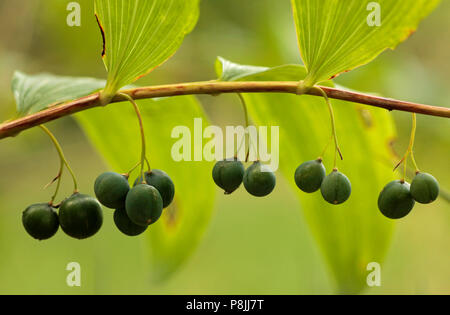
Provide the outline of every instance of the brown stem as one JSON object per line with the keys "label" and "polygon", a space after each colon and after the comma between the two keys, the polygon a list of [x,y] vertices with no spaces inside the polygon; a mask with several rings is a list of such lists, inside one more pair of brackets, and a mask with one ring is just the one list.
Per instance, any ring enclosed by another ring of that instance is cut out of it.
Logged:
{"label": "brown stem", "polygon": [[[121,91],[136,100],[160,97],[187,95],[205,94],[216,95],[224,93],[288,93],[297,94],[298,82],[232,82],[206,81],[208,82],[186,83],[158,86],[142,87]],[[37,113],[15,120],[4,123],[0,125],[0,139],[17,135],[21,132],[28,129],[59,118],[101,105],[99,97],[99,92],[61,105],[55,106]],[[388,110],[396,110],[441,117],[450,118],[450,108],[432,106],[379,97],[370,95],[332,88],[320,86],[330,98],[364,104],[372,106],[384,108]],[[122,102],[127,100],[124,96],[116,95],[111,102]],[[322,96],[320,92],[315,89],[312,89],[305,94],[318,96]]]}

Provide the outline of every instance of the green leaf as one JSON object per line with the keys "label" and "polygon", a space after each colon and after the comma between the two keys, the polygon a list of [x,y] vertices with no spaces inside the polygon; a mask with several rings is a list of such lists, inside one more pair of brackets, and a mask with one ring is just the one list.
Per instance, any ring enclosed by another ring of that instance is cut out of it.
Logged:
{"label": "green leaf", "polygon": [[[401,42],[405,40],[417,29],[419,22],[429,14],[438,4],[441,0],[379,0],[375,2],[356,0],[291,0],[293,8],[300,50],[304,64],[308,70],[308,75],[305,79],[306,84],[310,86],[316,83],[333,78],[341,73],[346,72],[371,61],[387,48],[393,49]],[[373,24],[376,20],[377,4],[379,4],[380,19],[381,25]]]}
{"label": "green leaf", "polygon": [[[151,268],[154,280],[162,280],[166,278],[173,272],[186,260],[196,247],[201,239],[209,223],[212,212],[215,192],[214,184],[211,177],[212,164],[208,162],[175,162],[171,154],[172,145],[178,140],[171,138],[173,128],[179,126],[185,126],[194,131],[194,118],[202,118],[204,128],[209,124],[208,120],[195,97],[187,96],[181,96],[154,100],[139,100],[138,104],[142,113],[149,152],[148,155],[152,168],[165,170],[175,183],[175,198],[173,204],[165,210],[160,221],[150,227],[146,233],[151,249]],[[76,117],[89,138],[112,169],[118,172],[126,172],[136,164],[140,157],[140,140],[139,127],[136,115],[131,104],[125,103],[120,103],[101,108],[97,108],[77,114]],[[201,144],[193,142],[192,151],[197,146],[202,150]],[[138,174],[129,179],[133,182]]]}
{"label": "green leaf", "polygon": [[91,78],[69,77],[58,76],[47,74],[28,75],[17,71],[14,75],[12,81],[12,89],[17,105],[17,116],[19,117],[38,112],[52,106],[88,95],[104,87],[106,81]]}
{"label": "green leaf", "polygon": [[[339,293],[356,293],[366,287],[367,265],[371,262],[382,263],[390,243],[393,227],[392,222],[382,216],[377,208],[378,194],[386,183],[393,178],[390,143],[395,136],[395,128],[390,114],[384,110],[341,101],[332,100],[337,122],[337,132],[345,160],[338,164],[340,170],[348,176],[352,183],[353,192],[348,202],[339,206],[330,205],[324,201],[320,193],[306,194],[298,189],[294,181],[294,172],[301,163],[318,157],[328,141],[331,133],[330,122],[326,104],[322,98],[308,95],[297,96],[286,94],[244,94],[253,121],[260,126],[280,126],[280,169],[298,195],[301,203],[303,216],[310,228],[336,280]],[[279,73],[274,70],[239,78],[247,81],[280,79],[281,73],[286,81],[296,80],[302,72],[307,72],[300,66],[286,68],[282,66]],[[323,158],[328,172],[331,171],[333,160],[332,147]]]}
{"label": "green leaf", "polygon": [[104,38],[104,44],[103,59],[108,72],[107,84],[104,92],[106,98],[111,97],[122,87],[132,83],[166,61],[170,57],[174,54],[181,44],[185,36],[194,28],[199,16],[199,0],[140,0],[95,0],[95,10]]}

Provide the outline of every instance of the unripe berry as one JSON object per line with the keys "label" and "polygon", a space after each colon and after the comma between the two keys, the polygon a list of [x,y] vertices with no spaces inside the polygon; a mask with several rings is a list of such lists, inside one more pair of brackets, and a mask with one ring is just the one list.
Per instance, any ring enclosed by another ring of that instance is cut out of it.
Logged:
{"label": "unripe berry", "polygon": [[156,222],[160,217],[162,213],[163,209],[163,201],[161,195],[155,187],[145,184],[139,184],[131,189],[127,196],[126,201],[126,211],[128,216],[132,222],[138,225],[147,226]]}
{"label": "unripe berry", "polygon": [[125,203],[126,196],[130,189],[128,179],[124,176],[117,173],[111,172],[107,172],[102,174],[97,178],[95,182],[94,187],[95,194],[100,203],[109,208],[114,209],[124,207]]}
{"label": "unripe berry", "polygon": [[66,234],[74,238],[81,239],[86,239],[96,234],[101,228],[103,221],[103,216],[100,203],[94,198],[90,196],[78,193],[75,194],[63,201],[60,207],[59,214],[60,223],[61,227]]}
{"label": "unripe berry", "polygon": [[422,173],[418,172],[416,175],[411,184],[410,190],[411,194],[415,201],[420,203],[425,204],[431,203],[436,200],[439,194],[440,187],[438,181],[430,174],[426,173]]}
{"label": "unripe berry", "polygon": [[[172,202],[174,198],[175,192],[175,187],[173,182],[166,172],[156,169],[152,169],[151,171],[144,174],[146,183],[151,186],[156,188],[160,194],[163,201],[163,208],[168,207]],[[134,186],[142,183],[141,177],[139,177],[134,181]]]}
{"label": "unripe berry", "polygon": [[124,234],[128,236],[136,236],[141,234],[147,230],[148,226],[141,226],[134,223],[130,220],[126,212],[125,208],[121,208],[114,211],[114,221],[117,228]]}
{"label": "unripe berry", "polygon": [[303,191],[307,193],[312,193],[320,189],[321,185],[323,181],[326,176],[326,171],[321,159],[309,161],[302,164],[298,167],[295,173],[295,181],[297,186]]}
{"label": "unripe berry", "polygon": [[329,203],[335,205],[341,204],[347,201],[351,194],[351,184],[348,178],[344,174],[340,172],[335,168],[332,173],[327,176],[323,181],[321,185],[321,192],[324,199]]}
{"label": "unripe berry", "polygon": [[243,180],[244,186],[249,193],[254,196],[259,197],[263,197],[268,195],[274,190],[276,183],[276,178],[273,172],[269,168],[268,166],[264,165],[263,165],[259,161],[255,162],[245,171]]}
{"label": "unripe berry", "polygon": [[22,218],[22,222],[25,229],[29,235],[38,240],[45,240],[50,238],[55,235],[59,228],[59,221],[57,213],[53,209],[49,204],[43,203],[41,204],[35,204],[28,207],[23,213]]}
{"label": "unripe berry", "polygon": [[378,207],[382,214],[388,218],[393,219],[399,219],[404,217],[410,213],[414,206],[415,202],[412,197],[410,191],[410,185],[406,182],[397,180],[389,183],[384,187],[379,196],[378,201]]}
{"label": "unripe berry", "polygon": [[234,192],[242,183],[245,170],[244,166],[240,160],[236,159],[230,160],[225,160],[217,162],[214,167],[212,173],[213,179],[216,184],[225,191],[225,194],[230,194]]}

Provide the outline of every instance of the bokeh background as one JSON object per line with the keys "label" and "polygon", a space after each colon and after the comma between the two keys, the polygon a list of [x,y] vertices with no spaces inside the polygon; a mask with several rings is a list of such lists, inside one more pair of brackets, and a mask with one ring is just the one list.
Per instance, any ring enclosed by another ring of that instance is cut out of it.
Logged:
{"label": "bokeh background", "polygon": [[[152,268],[148,261],[148,248],[145,237],[128,239],[117,232],[112,221],[112,212],[105,211],[105,225],[96,237],[82,242],[69,239],[61,232],[52,240],[40,243],[33,240],[25,233],[21,224],[21,213],[30,204],[47,200],[51,193],[42,189],[57,171],[58,158],[49,140],[38,129],[32,129],[15,138],[0,140],[0,293],[45,294],[49,293],[84,294],[134,293],[139,294],[275,294],[334,293],[334,285],[299,210],[298,200],[281,177],[274,195],[263,200],[245,198],[243,190],[226,197],[218,192],[213,219],[199,248],[174,276],[166,282],[156,284],[149,281]],[[214,59],[219,55],[238,63],[268,66],[300,62],[289,0],[203,0],[199,24],[173,58],[139,83],[144,85],[214,79]],[[61,75],[106,77],[100,56],[101,38],[94,19],[92,1],[80,0],[82,8],[82,27],[66,26],[66,6],[70,1],[54,0],[0,1],[0,122],[13,116],[15,106],[10,88],[10,81],[14,70],[30,73],[49,72]],[[370,64],[337,78],[336,82],[354,89],[378,93],[390,97],[448,107],[450,99],[450,1],[444,1],[420,26],[418,32],[394,51],[387,51]],[[366,294],[450,294],[450,202],[440,199],[430,206],[417,205],[412,216],[398,222],[393,242],[383,266],[382,287],[365,290]],[[416,155],[421,168],[435,175],[445,190],[450,190],[449,164],[450,144],[449,120],[419,116]],[[94,177],[108,168],[71,117],[48,124],[60,140],[85,192],[92,193]],[[209,97],[199,97],[211,119],[217,125],[240,124],[242,119],[240,105],[233,96]],[[399,136],[394,148],[400,153],[406,148],[410,129],[410,114],[394,113]],[[66,264],[77,260],[82,266],[82,288],[71,288],[66,285]],[[70,179],[63,187],[65,194],[70,194]]]}

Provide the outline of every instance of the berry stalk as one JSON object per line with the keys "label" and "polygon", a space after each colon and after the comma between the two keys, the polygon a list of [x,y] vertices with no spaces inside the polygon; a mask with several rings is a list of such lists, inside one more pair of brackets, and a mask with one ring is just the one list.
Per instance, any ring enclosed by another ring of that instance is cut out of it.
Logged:
{"label": "berry stalk", "polygon": [[331,121],[332,137],[334,141],[335,147],[334,164],[334,168],[336,168],[337,164],[337,155],[339,154],[341,160],[343,160],[343,158],[340,147],[339,147],[337,135],[336,130],[336,126],[334,113],[333,108],[327,94],[322,88],[318,86],[315,86],[310,89],[320,92],[324,98],[327,104],[330,116]]}
{"label": "berry stalk", "polygon": [[133,98],[127,94],[120,93],[118,94],[122,96],[125,98],[132,104],[137,116],[139,122],[141,138],[141,144],[142,148],[141,153],[141,159],[140,164],[141,168],[140,173],[140,178],[142,178],[143,183],[145,183],[144,170],[144,163],[147,163],[150,173],[150,165],[146,157],[146,142],[144,128],[142,117],[141,113],[137,104]]}
{"label": "berry stalk", "polygon": [[[246,131],[249,126],[249,121],[248,108],[244,98],[243,97],[241,93],[239,93],[237,94],[241,102],[242,107],[244,112],[245,121],[245,125]],[[246,153],[245,162],[248,162],[250,151],[250,142],[251,138],[249,134],[249,144]],[[241,142],[236,152],[236,157],[240,150],[245,140],[245,135],[244,138]]]}
{"label": "berry stalk", "polygon": [[56,138],[48,128],[43,125],[39,125],[40,128],[48,135],[57,151],[60,158],[60,168],[57,178],[56,176],[57,181],[57,185],[56,190],[53,196],[52,197],[50,204],[53,204],[59,190],[63,171],[64,164],[69,171],[71,175],[73,181],[74,187],[74,193],[78,192],[78,186],[75,174],[74,173],[66,159],[60,144],[59,143]]}

